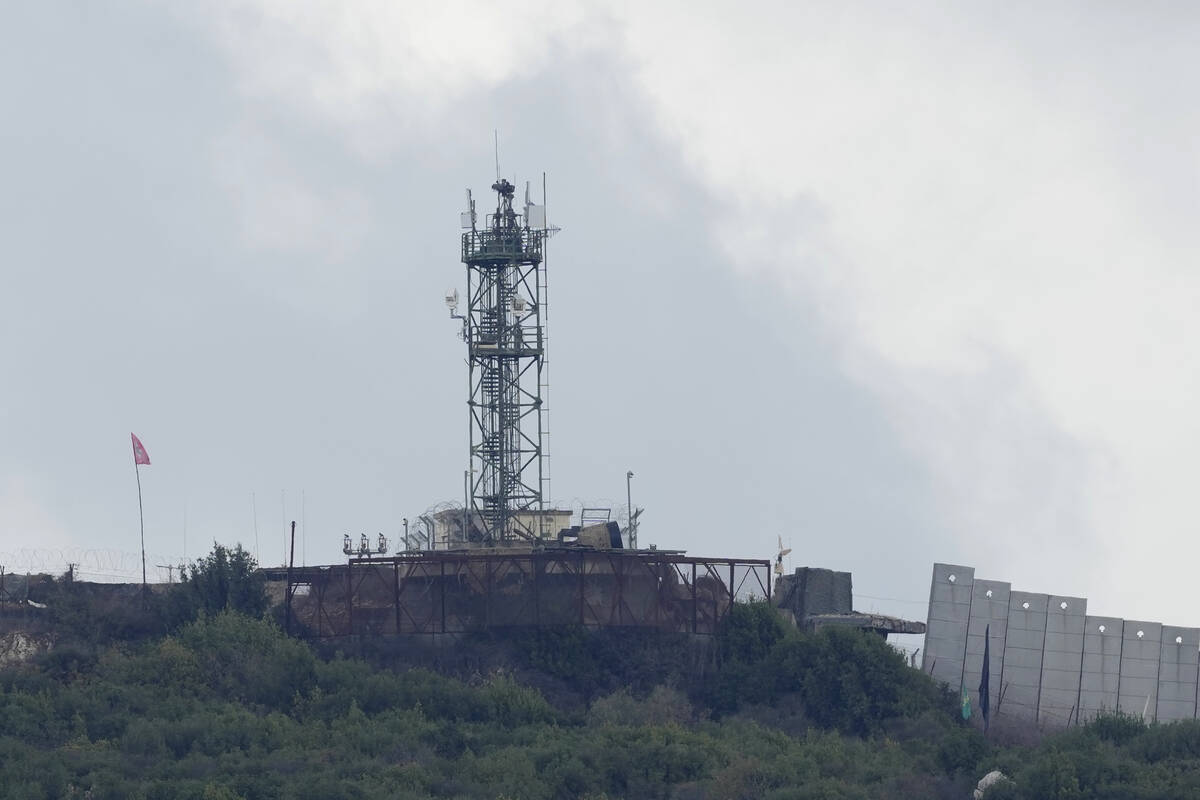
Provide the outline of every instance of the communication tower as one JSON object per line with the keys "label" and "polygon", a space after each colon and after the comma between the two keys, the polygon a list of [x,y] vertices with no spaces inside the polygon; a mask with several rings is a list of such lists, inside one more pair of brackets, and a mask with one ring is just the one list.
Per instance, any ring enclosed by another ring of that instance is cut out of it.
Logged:
{"label": "communication tower", "polygon": [[527,184],[523,214],[514,210],[515,185],[500,177],[491,187],[497,194],[497,208],[478,225],[474,202],[468,189],[468,210],[462,216],[462,260],[467,270],[466,313],[461,318],[456,314],[458,299],[456,290],[445,297],[453,318],[462,319],[462,335],[468,350],[470,455],[468,528],[471,536],[489,544],[541,539],[547,534],[543,492],[546,476],[543,447],[545,412],[543,397],[545,360],[544,301],[546,294],[544,243],[553,229],[546,228],[545,206],[530,203]]}

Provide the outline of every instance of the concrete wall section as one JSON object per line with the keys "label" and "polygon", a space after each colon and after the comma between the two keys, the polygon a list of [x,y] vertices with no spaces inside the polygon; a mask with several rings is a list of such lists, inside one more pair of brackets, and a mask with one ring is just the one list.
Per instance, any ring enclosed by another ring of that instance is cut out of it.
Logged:
{"label": "concrete wall section", "polygon": [[968,691],[973,710],[979,714],[980,702],[978,691],[982,674],[985,631],[990,635],[989,707],[993,712],[997,707],[1001,685],[1001,677],[1004,660],[1004,649],[1009,611],[1010,585],[1003,582],[974,579],[968,631],[963,685]]}
{"label": "concrete wall section", "polygon": [[1158,679],[1157,720],[1161,722],[1195,718],[1196,712],[1198,663],[1200,659],[1200,629],[1169,626],[1163,626]]}
{"label": "concrete wall section", "polygon": [[963,669],[973,588],[974,568],[956,565],[934,564],[929,611],[925,641],[923,667],[934,679],[948,684],[957,691],[963,679]]}
{"label": "concrete wall section", "polygon": [[1038,723],[1061,728],[1074,722],[1078,710],[1087,602],[1084,598],[1051,595],[1049,599],[1045,645],[1042,664],[1041,685],[1038,707]]}
{"label": "concrete wall section", "polygon": [[1153,721],[1157,712],[1157,688],[1162,635],[1162,624],[1153,622],[1126,620],[1123,631],[1118,704],[1118,711],[1143,717],[1148,721]]}
{"label": "concrete wall section", "polygon": [[1114,712],[1117,707],[1119,687],[1123,628],[1124,621],[1120,618],[1087,616],[1085,621],[1084,644],[1079,710],[1076,721],[1086,722],[1101,712]]}
{"label": "concrete wall section", "polygon": [[990,630],[989,701],[992,716],[1053,729],[1084,723],[1103,712],[1118,712],[1160,722],[1200,718],[1200,627],[1164,626],[1160,623],[1087,615],[1087,600],[1083,598],[1013,591],[1008,583],[975,578],[974,568],[936,563],[932,580],[924,665],[927,672],[957,693],[962,687],[967,693],[977,720],[981,717],[978,690],[982,677],[985,632]]}
{"label": "concrete wall section", "polygon": [[1049,597],[1045,595],[1011,591],[1001,681],[1001,697],[995,715],[1032,720],[1036,719],[1039,699]]}

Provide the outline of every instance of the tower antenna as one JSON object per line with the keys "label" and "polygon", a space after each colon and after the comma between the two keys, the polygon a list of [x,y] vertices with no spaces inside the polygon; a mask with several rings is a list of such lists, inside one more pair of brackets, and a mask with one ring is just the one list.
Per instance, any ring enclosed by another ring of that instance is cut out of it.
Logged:
{"label": "tower antenna", "polygon": [[[536,541],[544,536],[545,408],[542,395],[545,376],[545,302],[544,242],[548,235],[543,207],[529,202],[528,193],[523,214],[514,209],[515,185],[499,175],[498,130],[496,136],[497,179],[491,188],[498,194],[496,210],[462,233],[462,260],[467,269],[466,310],[462,334],[468,350],[468,373],[469,462],[464,513],[484,542],[501,545],[518,540]],[[452,290],[446,298],[453,314],[459,296]]]}
{"label": "tower antenna", "polygon": [[496,181],[499,182],[501,178],[500,171],[498,136],[498,129],[494,129],[495,168]]}

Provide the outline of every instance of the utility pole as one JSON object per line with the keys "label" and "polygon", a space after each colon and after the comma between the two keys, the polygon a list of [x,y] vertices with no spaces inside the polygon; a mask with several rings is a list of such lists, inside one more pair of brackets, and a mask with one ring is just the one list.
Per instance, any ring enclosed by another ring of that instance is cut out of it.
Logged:
{"label": "utility pole", "polygon": [[170,565],[154,565],[158,568],[164,568],[168,570],[169,580],[168,579],[169,584],[173,583],[173,573],[176,566],[168,564]]}
{"label": "utility pole", "polygon": [[290,550],[287,563],[286,580],[286,590],[285,633],[290,636],[290,626],[292,615],[293,581],[294,553],[296,521],[291,522]]}
{"label": "utility pole", "polygon": [[634,510],[631,499],[631,481],[635,474],[630,470],[626,474],[627,482],[627,509],[629,533],[628,533],[631,549],[637,549],[637,540],[635,518]]}

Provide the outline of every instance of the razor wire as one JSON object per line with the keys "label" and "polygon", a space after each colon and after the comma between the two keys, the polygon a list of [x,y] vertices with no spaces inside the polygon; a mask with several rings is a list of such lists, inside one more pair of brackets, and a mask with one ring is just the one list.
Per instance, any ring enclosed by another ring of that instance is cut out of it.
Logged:
{"label": "razor wire", "polygon": [[[45,574],[60,575],[73,570],[76,577],[97,582],[124,583],[141,581],[142,571],[141,554],[112,549],[82,548],[21,548],[10,551],[0,551],[0,568],[11,574]],[[146,552],[146,578],[148,582],[165,583],[178,576],[180,567],[189,563],[184,557]]]}

